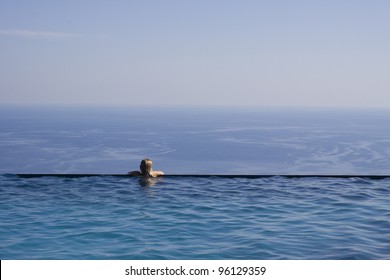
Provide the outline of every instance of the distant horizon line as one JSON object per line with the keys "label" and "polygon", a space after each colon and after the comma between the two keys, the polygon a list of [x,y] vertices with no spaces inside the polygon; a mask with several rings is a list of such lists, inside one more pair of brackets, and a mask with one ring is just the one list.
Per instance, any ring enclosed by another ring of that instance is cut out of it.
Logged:
{"label": "distant horizon line", "polygon": [[333,106],[329,105],[269,105],[265,104],[261,105],[237,104],[239,105],[227,104],[113,104],[115,103],[106,104],[68,103],[41,103],[43,104],[35,103],[31,104],[21,103],[0,103],[0,108],[8,107],[9,108],[81,108],[113,108],[124,109],[128,108],[137,109],[179,109],[183,108],[206,109],[271,109],[289,109],[293,110],[298,109],[304,109],[313,110],[317,109],[322,110],[333,109],[337,110],[340,109],[353,110],[357,109],[361,110],[368,109],[366,110],[379,109],[390,109],[390,105],[370,105],[366,106],[360,105],[348,105],[350,106],[337,105]]}

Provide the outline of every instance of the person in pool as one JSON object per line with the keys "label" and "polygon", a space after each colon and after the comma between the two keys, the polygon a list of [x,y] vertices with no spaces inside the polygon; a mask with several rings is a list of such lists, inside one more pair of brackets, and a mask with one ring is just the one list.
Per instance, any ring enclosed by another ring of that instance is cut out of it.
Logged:
{"label": "person in pool", "polygon": [[152,168],[152,160],[148,159],[143,159],[140,164],[140,171],[132,171],[128,172],[128,175],[135,176],[142,176],[148,178],[153,178],[164,175],[164,172],[160,171],[154,171]]}

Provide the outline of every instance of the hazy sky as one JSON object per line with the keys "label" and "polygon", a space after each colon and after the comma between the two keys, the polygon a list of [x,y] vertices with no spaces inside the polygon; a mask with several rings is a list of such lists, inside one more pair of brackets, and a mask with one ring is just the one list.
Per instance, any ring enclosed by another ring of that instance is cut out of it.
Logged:
{"label": "hazy sky", "polygon": [[0,104],[118,104],[141,105],[202,105],[351,106],[390,106],[390,1],[386,0],[315,0],[278,1],[264,0],[130,0],[124,1],[72,0],[61,1],[45,0],[0,0]]}

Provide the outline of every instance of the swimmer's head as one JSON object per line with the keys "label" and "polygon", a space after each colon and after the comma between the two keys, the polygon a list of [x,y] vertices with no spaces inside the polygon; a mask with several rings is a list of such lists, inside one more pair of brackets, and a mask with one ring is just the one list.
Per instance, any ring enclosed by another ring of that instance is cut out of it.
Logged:
{"label": "swimmer's head", "polygon": [[142,175],[144,176],[153,177],[152,174],[153,174],[152,165],[152,160],[148,159],[143,159],[140,164],[140,170]]}

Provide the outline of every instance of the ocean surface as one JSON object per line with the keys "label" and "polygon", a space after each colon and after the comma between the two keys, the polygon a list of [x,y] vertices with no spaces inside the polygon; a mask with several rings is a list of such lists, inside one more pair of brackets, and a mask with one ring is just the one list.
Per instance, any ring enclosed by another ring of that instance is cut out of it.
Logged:
{"label": "ocean surface", "polygon": [[[390,175],[390,110],[350,109],[180,108],[157,108],[2,107],[0,111],[0,259],[390,259],[390,178],[372,179],[361,175]],[[124,176],[109,176],[138,169],[139,161],[146,157],[153,159],[155,169],[163,170],[168,176],[158,179],[146,180]],[[23,177],[16,174],[109,174],[89,177],[51,176]],[[307,175],[357,175],[347,178],[325,177],[312,177],[292,178],[281,176],[290,174]],[[217,175],[276,175],[271,177],[241,176],[212,176]],[[211,176],[169,176],[171,174]]]}

